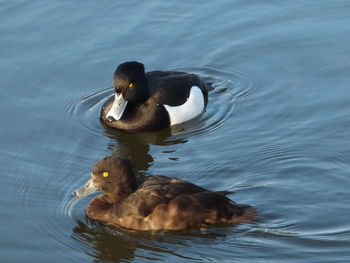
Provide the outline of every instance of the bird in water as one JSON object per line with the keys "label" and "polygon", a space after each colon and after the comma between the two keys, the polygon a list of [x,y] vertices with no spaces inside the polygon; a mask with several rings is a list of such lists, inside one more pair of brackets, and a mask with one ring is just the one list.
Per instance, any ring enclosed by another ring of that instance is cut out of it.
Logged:
{"label": "bird in water", "polygon": [[173,71],[151,71],[146,73],[144,65],[135,61],[122,63],[118,66],[114,74],[114,97],[106,102],[101,109],[100,120],[106,127],[131,132],[148,132],[157,131],[192,120],[203,113],[207,105],[209,84],[205,84],[196,74]]}
{"label": "bird in water", "polygon": [[73,196],[80,198],[100,189],[102,193],[91,200],[87,207],[86,213],[89,218],[109,224],[136,230],[178,230],[190,228],[200,228],[215,224],[232,225],[245,222],[252,222],[257,220],[257,214],[251,206],[238,204],[226,197],[224,192],[211,191],[183,180],[162,176],[147,176],[142,178],[136,177],[130,160],[116,157],[105,157],[97,162],[92,169],[91,177],[86,184],[74,192]]}

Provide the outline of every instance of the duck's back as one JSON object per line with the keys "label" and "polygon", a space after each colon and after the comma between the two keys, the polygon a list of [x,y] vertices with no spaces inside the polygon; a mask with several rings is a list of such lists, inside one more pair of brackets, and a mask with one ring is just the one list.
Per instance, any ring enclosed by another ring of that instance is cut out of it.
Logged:
{"label": "duck's back", "polygon": [[205,189],[190,183],[178,179],[170,178],[163,176],[151,176],[143,179],[139,185],[138,189],[122,201],[119,205],[116,211],[119,217],[123,217],[132,215],[138,217],[145,217],[149,216],[156,207],[161,204],[167,204],[171,200],[182,194],[193,194],[197,192],[205,191]]}
{"label": "duck's back", "polygon": [[148,82],[148,86],[150,97],[156,100],[156,102],[164,105],[173,106],[179,106],[184,104],[189,97],[192,88],[195,87],[199,88],[203,94],[205,107],[207,104],[207,100],[208,92],[205,85],[199,78],[197,75],[189,73],[173,71],[151,71],[146,74]]}
{"label": "duck's back", "polygon": [[137,190],[125,199],[115,208],[114,212],[118,218],[118,224],[128,228],[143,230],[162,230],[164,229],[175,230],[194,227],[199,227],[204,224],[225,223],[235,223],[234,220],[238,222],[249,221],[254,219],[244,216],[248,207],[239,205],[232,201],[222,194],[216,192],[212,192],[188,182],[177,179],[158,176],[153,176],[148,178],[141,184]]}

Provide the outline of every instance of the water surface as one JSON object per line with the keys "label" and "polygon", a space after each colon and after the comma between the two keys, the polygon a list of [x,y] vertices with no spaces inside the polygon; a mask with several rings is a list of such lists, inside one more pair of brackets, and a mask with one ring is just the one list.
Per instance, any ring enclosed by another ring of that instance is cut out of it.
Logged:
{"label": "water surface", "polygon": [[[189,1],[154,1],[61,2],[39,1],[3,1],[0,8],[0,63],[1,159],[0,262],[9,262],[276,262],[350,262],[350,166],[350,90],[350,27],[350,4],[346,1],[221,1],[217,2]],[[112,229],[86,218],[84,209],[90,198],[75,201],[68,195],[86,180],[95,161],[110,154],[131,157],[139,174],[175,176],[214,190],[227,190],[236,192],[229,198],[256,207],[261,217],[261,222],[228,228],[210,228],[207,232],[191,231],[149,233]],[[129,134],[107,130],[98,121],[100,107],[112,94],[112,74],[118,64],[130,60],[144,62],[147,70],[183,70],[196,73],[215,87],[210,93],[207,111],[199,118],[186,126],[155,133]]]}

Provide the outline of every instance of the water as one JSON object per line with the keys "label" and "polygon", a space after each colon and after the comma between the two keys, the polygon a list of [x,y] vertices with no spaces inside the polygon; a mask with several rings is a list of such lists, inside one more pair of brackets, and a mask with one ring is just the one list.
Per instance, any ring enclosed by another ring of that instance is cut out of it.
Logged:
{"label": "water", "polygon": [[[208,1],[159,1],[112,1],[96,2],[2,1],[0,8],[0,69],[1,155],[0,200],[0,262],[300,262],[350,262],[350,166],[350,95],[350,44],[350,4],[346,1]],[[76,201],[68,195],[86,180],[95,161],[110,154],[130,157],[141,174],[176,176],[214,190],[228,190],[236,192],[230,196],[235,201],[255,206],[261,216],[261,222],[228,228],[212,228],[205,232],[194,231],[145,233],[108,228],[85,217],[84,209],[91,197]],[[184,70],[196,73],[214,84],[215,89],[210,92],[207,112],[189,125],[174,130],[148,134],[128,134],[106,130],[98,122],[99,108],[111,96],[112,74],[118,64],[129,60],[143,61],[147,70],[167,69]]]}

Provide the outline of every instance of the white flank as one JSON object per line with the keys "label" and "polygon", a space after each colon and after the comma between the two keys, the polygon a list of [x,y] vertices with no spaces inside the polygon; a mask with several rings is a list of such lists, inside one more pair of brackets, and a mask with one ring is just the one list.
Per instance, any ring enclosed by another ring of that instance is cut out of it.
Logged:
{"label": "white flank", "polygon": [[204,109],[204,98],[202,93],[198,86],[192,86],[189,97],[185,103],[179,106],[175,106],[173,107],[168,105],[164,105],[169,115],[170,119],[170,125],[174,125],[182,123],[190,120],[202,113]]}

